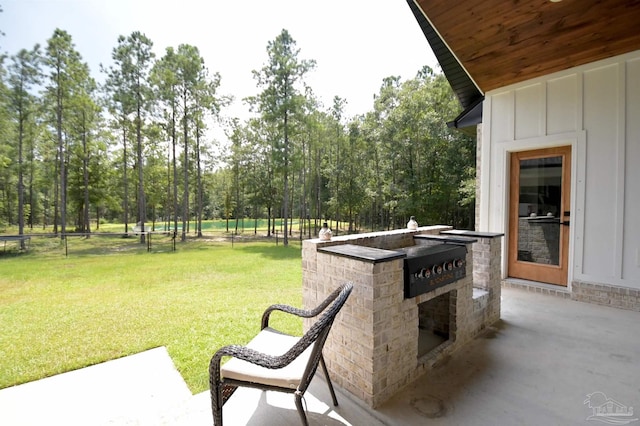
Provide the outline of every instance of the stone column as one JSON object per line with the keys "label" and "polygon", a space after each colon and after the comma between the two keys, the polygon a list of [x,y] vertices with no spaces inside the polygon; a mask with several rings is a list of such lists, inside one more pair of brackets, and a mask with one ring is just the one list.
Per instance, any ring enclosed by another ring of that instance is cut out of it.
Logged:
{"label": "stone column", "polygon": [[[399,373],[397,369],[388,369],[389,362],[406,369],[415,367],[415,354],[408,354],[392,342],[405,331],[407,321],[416,323],[406,329],[417,335],[417,314],[411,319],[400,308],[403,298],[403,254],[387,250],[362,247],[353,250],[364,251],[380,257],[374,260],[349,258],[335,253],[314,250],[317,246],[312,240],[303,243],[304,271],[303,303],[306,308],[315,307],[343,282],[354,282],[353,292],[337,318],[325,344],[324,356],[333,381],[370,406],[374,406],[397,391],[401,385],[396,377]],[[339,249],[352,246],[338,245],[324,249]],[[314,320],[304,320],[305,331]],[[407,361],[412,355],[414,363]]]}
{"label": "stone column", "polygon": [[474,287],[488,292],[488,301],[484,315],[483,328],[492,324],[499,320],[500,316],[501,276],[501,250],[502,234],[475,233],[475,237],[479,240],[473,244],[473,277]]}

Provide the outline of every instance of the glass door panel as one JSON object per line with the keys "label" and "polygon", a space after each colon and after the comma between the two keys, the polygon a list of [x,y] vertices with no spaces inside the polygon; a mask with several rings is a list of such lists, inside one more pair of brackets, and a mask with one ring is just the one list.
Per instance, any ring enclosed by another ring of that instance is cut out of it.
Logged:
{"label": "glass door panel", "polygon": [[571,147],[555,148],[515,153],[511,154],[510,196],[509,215],[508,276],[561,285],[567,285],[568,265],[568,241],[570,218]]}
{"label": "glass door panel", "polygon": [[560,221],[562,185],[562,156],[520,160],[519,198],[518,203],[518,260],[522,261],[553,265],[559,265],[560,235]]}

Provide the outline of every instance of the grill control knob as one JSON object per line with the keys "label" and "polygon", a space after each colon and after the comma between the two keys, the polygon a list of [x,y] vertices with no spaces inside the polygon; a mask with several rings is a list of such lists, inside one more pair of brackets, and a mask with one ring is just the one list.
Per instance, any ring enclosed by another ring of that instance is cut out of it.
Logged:
{"label": "grill control knob", "polygon": [[427,278],[429,278],[431,275],[431,271],[427,268],[423,268],[421,272],[422,273],[422,277]]}
{"label": "grill control knob", "polygon": [[438,275],[442,274],[443,270],[442,266],[440,265],[434,265],[432,269],[432,271],[434,275]]}
{"label": "grill control knob", "polygon": [[454,266],[457,268],[459,268],[463,266],[464,265],[464,261],[461,259],[456,259],[454,262]]}
{"label": "grill control knob", "polygon": [[443,269],[446,271],[450,271],[452,270],[454,266],[452,261],[448,261],[443,263]]}

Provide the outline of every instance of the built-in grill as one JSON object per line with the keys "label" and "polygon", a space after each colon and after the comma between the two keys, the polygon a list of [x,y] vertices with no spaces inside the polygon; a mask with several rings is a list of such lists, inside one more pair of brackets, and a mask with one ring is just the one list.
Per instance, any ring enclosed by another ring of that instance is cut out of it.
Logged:
{"label": "built-in grill", "polygon": [[442,244],[427,246],[413,246],[399,249],[407,255],[404,259],[404,298],[411,298],[428,292],[463,278],[466,274],[465,259],[467,251],[466,245]]}

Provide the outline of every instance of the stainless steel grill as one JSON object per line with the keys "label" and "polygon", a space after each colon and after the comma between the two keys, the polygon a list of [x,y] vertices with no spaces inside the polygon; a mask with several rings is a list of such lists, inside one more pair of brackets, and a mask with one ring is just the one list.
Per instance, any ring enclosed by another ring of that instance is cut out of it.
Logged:
{"label": "stainless steel grill", "polygon": [[404,259],[404,298],[411,298],[434,290],[466,276],[465,258],[467,252],[466,245],[438,244],[430,246],[415,246],[399,249],[407,255]]}

